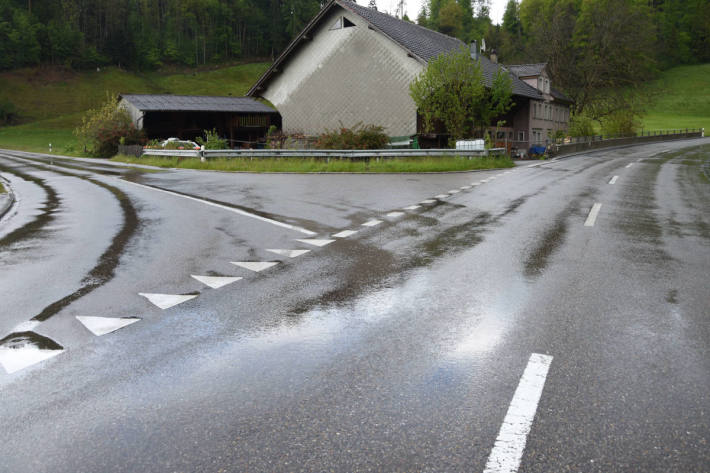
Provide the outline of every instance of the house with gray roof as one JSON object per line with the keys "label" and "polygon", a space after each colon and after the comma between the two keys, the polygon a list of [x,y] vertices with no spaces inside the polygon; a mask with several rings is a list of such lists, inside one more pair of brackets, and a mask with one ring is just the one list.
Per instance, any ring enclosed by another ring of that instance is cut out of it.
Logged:
{"label": "house with gray roof", "polygon": [[[347,0],[330,0],[287,47],[248,92],[248,96],[265,98],[281,112],[284,131],[316,135],[327,129],[354,126],[359,123],[383,126],[390,136],[422,136],[422,125],[414,102],[409,94],[409,85],[426,67],[429,60],[467,46],[462,41]],[[496,140],[509,147],[516,146],[527,150],[533,125],[539,125],[529,111],[539,104],[554,102],[554,98],[501,65],[480,54],[476,47],[471,54],[480,62],[485,82],[490,85],[497,71],[502,68],[511,74],[515,106],[506,118],[506,126],[498,131]],[[541,129],[552,133],[558,129],[566,129],[566,123],[545,122]]]}
{"label": "house with gray roof", "polygon": [[276,110],[250,97],[164,95],[144,94],[121,94],[119,98],[119,106],[127,110],[136,128],[144,130],[148,138],[162,138],[175,137],[192,140],[202,135],[204,130],[217,130],[220,136],[230,140],[231,147],[254,146],[257,142],[264,141],[269,127],[273,125],[281,129],[281,116]]}

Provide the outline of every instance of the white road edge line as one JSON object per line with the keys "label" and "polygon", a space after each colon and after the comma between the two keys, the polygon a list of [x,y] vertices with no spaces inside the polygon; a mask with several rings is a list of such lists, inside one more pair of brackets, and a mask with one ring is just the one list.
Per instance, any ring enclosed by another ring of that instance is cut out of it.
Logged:
{"label": "white road edge line", "polygon": [[205,200],[189,196],[166,190],[140,184],[125,180],[126,179],[119,179],[123,182],[147,189],[172,195],[208,205],[235,213],[247,217],[252,218],[284,228],[291,229],[310,236],[318,234],[317,233],[306,229],[271,219],[254,214],[238,209],[215,203]]}
{"label": "white road edge line", "polygon": [[590,211],[590,212],[584,224],[584,226],[590,227],[594,226],[597,217],[602,206],[602,204],[600,203],[595,203]]}
{"label": "white road edge line", "polygon": [[612,185],[615,184],[618,179],[619,176],[616,175],[612,177],[608,184]]}
{"label": "white road edge line", "polygon": [[528,363],[513,397],[493,448],[487,462],[484,473],[516,473],[519,468],[530,431],[553,357],[548,355],[533,353],[530,357]]}

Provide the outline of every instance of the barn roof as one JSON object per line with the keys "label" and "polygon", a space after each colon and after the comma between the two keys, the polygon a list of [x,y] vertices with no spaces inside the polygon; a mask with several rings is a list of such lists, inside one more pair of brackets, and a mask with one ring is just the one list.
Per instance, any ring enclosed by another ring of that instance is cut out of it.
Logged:
{"label": "barn roof", "polygon": [[[287,47],[284,51],[250,90],[247,95],[255,95],[257,91],[264,87],[281,65],[309,34],[330,9],[337,5],[363,18],[371,28],[386,36],[406,50],[414,58],[425,64],[430,60],[442,54],[454,51],[467,45],[460,40],[389,15],[357,4],[348,0],[331,0],[308,24],[305,28]],[[511,74],[513,94],[532,98],[541,99],[542,95],[538,90],[519,79],[515,74]],[[487,86],[491,86],[499,68],[506,70],[505,66],[491,62],[487,57],[480,56],[481,67],[484,80]]]}
{"label": "barn roof", "polygon": [[174,95],[132,94],[123,94],[119,96],[143,112],[166,111],[216,112],[249,113],[278,113],[273,109],[251,97],[231,97],[209,96]]}

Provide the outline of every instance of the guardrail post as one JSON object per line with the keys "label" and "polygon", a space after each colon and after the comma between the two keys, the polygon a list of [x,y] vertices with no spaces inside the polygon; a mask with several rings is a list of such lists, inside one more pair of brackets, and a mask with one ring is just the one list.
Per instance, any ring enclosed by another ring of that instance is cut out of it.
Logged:
{"label": "guardrail post", "polygon": [[204,154],[205,149],[205,145],[201,145],[199,153],[200,161],[202,162],[206,162],[205,153]]}

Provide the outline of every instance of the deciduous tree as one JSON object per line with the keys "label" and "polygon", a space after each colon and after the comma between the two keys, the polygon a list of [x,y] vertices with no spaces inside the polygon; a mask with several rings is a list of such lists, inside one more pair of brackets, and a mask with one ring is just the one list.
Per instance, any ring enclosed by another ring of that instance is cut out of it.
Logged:
{"label": "deciduous tree", "polygon": [[440,123],[445,127],[452,140],[471,137],[476,133],[480,137],[488,126],[495,125],[494,120],[508,111],[511,105],[512,89],[510,77],[501,67],[490,88],[486,87],[483,78],[480,61],[472,60],[468,47],[461,49],[438,57],[430,61],[427,67],[410,85],[410,93],[424,122],[424,129],[431,132],[435,124]]}

